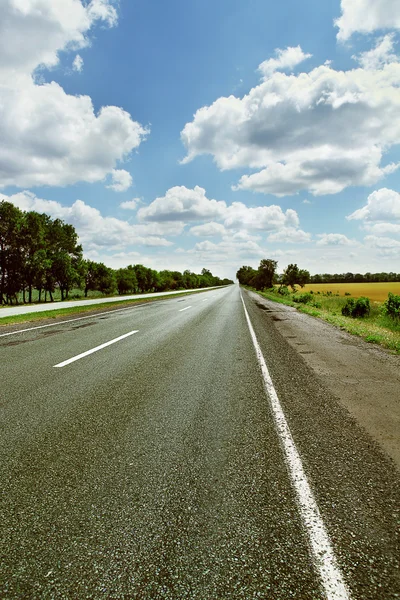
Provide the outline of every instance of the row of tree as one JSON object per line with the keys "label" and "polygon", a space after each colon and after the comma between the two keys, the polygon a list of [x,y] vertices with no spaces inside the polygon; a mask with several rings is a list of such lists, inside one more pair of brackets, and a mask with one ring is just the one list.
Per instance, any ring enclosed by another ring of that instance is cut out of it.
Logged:
{"label": "row of tree", "polygon": [[310,274],[307,270],[301,269],[295,264],[289,264],[282,274],[278,275],[276,271],[278,263],[274,260],[268,259],[262,259],[257,270],[249,266],[243,266],[237,271],[236,276],[240,284],[244,285],[248,285],[258,290],[271,288],[275,284],[279,284],[282,286],[291,286],[294,290],[296,285],[303,287],[306,283],[310,282]]}
{"label": "row of tree", "polygon": [[375,282],[400,282],[400,273],[388,272],[376,273],[354,274],[350,272],[341,274],[321,274],[311,275],[307,270],[301,269],[295,264],[290,264],[281,275],[276,273],[277,265],[276,261],[268,259],[263,259],[260,263],[259,269],[255,269],[249,266],[243,266],[237,271],[236,276],[240,283],[244,285],[249,285],[257,289],[266,289],[272,287],[273,284],[277,284],[294,287],[298,284],[301,288],[307,283],[357,283],[366,282],[370,283]]}
{"label": "row of tree", "polygon": [[73,226],[50,216],[32,211],[22,211],[11,203],[2,200],[0,204],[0,304],[13,304],[22,295],[23,302],[33,302],[33,291],[37,290],[38,301],[49,298],[52,302],[55,290],[60,290],[61,299],[67,298],[70,291],[74,288],[83,289],[86,297],[89,291],[96,290],[108,295],[115,294],[154,292],[183,289],[192,289],[231,284],[232,280],[215,277],[208,269],[203,269],[201,274],[165,270],[160,272],[139,264],[116,270],[99,263],[84,259],[82,246],[78,242],[78,236]]}
{"label": "row of tree", "polygon": [[379,282],[400,282],[400,273],[391,272],[387,273],[388,272],[372,273],[368,272],[364,274],[347,272],[348,273],[336,274],[320,274],[312,275],[310,279],[310,283],[360,283],[364,282],[368,283]]}

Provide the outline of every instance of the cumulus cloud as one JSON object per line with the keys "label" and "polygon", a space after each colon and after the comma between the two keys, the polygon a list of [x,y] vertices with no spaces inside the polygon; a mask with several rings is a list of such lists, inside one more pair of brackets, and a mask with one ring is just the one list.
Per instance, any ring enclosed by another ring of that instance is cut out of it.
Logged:
{"label": "cumulus cloud", "polygon": [[269,235],[267,239],[269,242],[284,243],[292,243],[299,244],[306,243],[311,241],[311,234],[299,229],[292,227],[284,227],[279,231],[275,233]]}
{"label": "cumulus cloud", "polygon": [[127,112],[115,106],[105,106],[96,112],[89,96],[74,96],[67,94],[59,84],[53,82],[40,85],[35,81],[35,69],[40,68],[52,68],[58,64],[61,51],[75,51],[90,44],[89,32],[99,20],[111,26],[116,24],[117,16],[115,8],[110,0],[93,0],[85,4],[78,0],[64,0],[58,3],[51,0],[4,0],[2,4],[2,17],[0,21],[0,96],[2,100],[0,106],[1,137],[0,142],[0,186],[14,185],[20,187],[47,185],[62,186],[81,181],[93,182],[102,180],[144,140],[149,131],[133,120]]}
{"label": "cumulus cloud", "polygon": [[54,201],[41,199],[31,192],[25,191],[9,196],[2,194],[2,198],[14,204],[23,210],[33,210],[37,212],[49,214],[53,218],[63,219],[75,227],[85,251],[91,251],[101,249],[115,249],[133,245],[139,245],[159,247],[172,246],[171,242],[157,235],[152,235],[149,230],[140,226],[136,226],[113,217],[104,217],[99,210],[87,204],[81,200],[77,200],[70,206],[66,206]]}
{"label": "cumulus cloud", "polygon": [[384,257],[400,257],[400,241],[390,238],[386,237],[382,237],[371,235],[365,237],[365,244],[370,247],[377,249],[378,255]]}
{"label": "cumulus cloud", "polygon": [[72,64],[72,69],[77,72],[82,72],[83,68],[84,62],[82,58],[79,54],[77,54]]}
{"label": "cumulus cloud", "polygon": [[334,23],[339,29],[337,36],[339,41],[346,41],[351,37],[353,33],[358,32],[365,34],[373,32],[380,29],[400,29],[400,3],[393,0],[341,0],[341,16]]}
{"label": "cumulus cloud", "polygon": [[352,246],[357,244],[357,242],[348,238],[344,234],[334,233],[329,234],[325,233],[323,234],[318,234],[317,236],[319,239],[316,244],[318,246]]}
{"label": "cumulus cloud", "polygon": [[[296,75],[274,72],[242,98],[233,96],[219,98],[212,105],[200,108],[195,114],[192,122],[187,123],[181,133],[181,139],[187,149],[186,163],[203,154],[211,154],[220,170],[243,168],[262,169],[255,173],[243,176],[233,189],[245,189],[282,196],[309,190],[313,195],[337,193],[349,186],[372,185],[400,166],[396,164],[383,165],[384,153],[400,141],[400,63],[388,59],[388,39],[381,51],[380,68],[372,68],[373,57],[359,59],[369,63],[368,69],[360,67],[346,71],[337,71],[328,64],[322,65],[306,73]],[[387,61],[382,63],[385,52]],[[378,60],[375,55],[375,67]]]}
{"label": "cumulus cloud", "polygon": [[141,201],[140,198],[133,198],[133,199],[129,201],[125,201],[119,204],[120,208],[124,209],[125,210],[136,210],[138,206],[138,205]]}
{"label": "cumulus cloud", "polygon": [[366,205],[350,214],[347,218],[349,220],[362,220],[368,222],[400,221],[400,193],[387,188],[382,188],[371,193],[368,197]]}
{"label": "cumulus cloud", "polygon": [[288,47],[284,50],[280,49],[276,49],[275,52],[276,57],[267,60],[260,64],[258,68],[265,80],[276,71],[285,70],[291,70],[304,61],[313,55],[304,53],[300,46],[296,47]]}
{"label": "cumulus cloud", "polygon": [[385,236],[386,234],[395,235],[400,235],[400,223],[389,223],[383,222],[381,223],[375,223],[371,224],[369,223],[365,224],[364,228],[369,231],[369,232],[378,236]]}
{"label": "cumulus cloud", "polygon": [[106,186],[107,188],[117,192],[121,192],[125,191],[131,187],[133,181],[130,173],[125,170],[120,170],[113,169],[111,172],[111,176],[112,182],[110,185]]}
{"label": "cumulus cloud", "polygon": [[249,207],[239,202],[235,202],[226,209],[224,217],[224,223],[226,227],[236,229],[243,229],[253,231],[271,231],[279,230],[285,227],[297,227],[299,224],[299,219],[297,213],[293,209],[289,209],[285,212],[277,205],[253,207]]}
{"label": "cumulus cloud", "polygon": [[394,63],[398,61],[398,58],[394,52],[394,34],[388,34],[377,41],[376,46],[371,50],[363,52],[358,55],[354,55],[353,58],[360,64],[363,69],[370,70],[376,70],[381,68],[386,64]]}
{"label": "cumulus cloud", "polygon": [[165,221],[183,220],[186,222],[203,220],[222,217],[226,208],[226,203],[223,201],[211,200],[206,197],[205,189],[197,186],[193,189],[189,189],[184,186],[176,186],[169,189],[163,197],[156,198],[149,206],[141,208],[138,212],[139,219],[143,220],[160,222]]}
{"label": "cumulus cloud", "polygon": [[198,254],[200,258],[203,258],[208,261],[212,257],[218,264],[221,260],[226,261],[227,257],[232,261],[243,259],[260,259],[265,256],[265,249],[264,249],[254,241],[247,241],[241,242],[230,240],[226,240],[217,244],[206,240],[195,244],[194,248],[188,251],[189,254]]}
{"label": "cumulus cloud", "polygon": [[[188,231],[193,235],[200,237],[209,237],[223,234],[225,240],[240,242],[255,242],[259,237],[253,233],[266,232],[270,233],[282,231],[286,237],[303,241],[309,235],[299,229],[299,218],[297,212],[292,209],[283,210],[277,205],[250,207],[240,202],[235,202],[229,205],[224,201],[219,201],[207,198],[205,190],[197,186],[193,189],[189,189],[183,186],[178,186],[168,190],[164,196],[156,199],[149,206],[139,209],[137,218],[144,223],[156,223],[160,225],[177,221],[184,223],[207,221],[200,225],[194,226]],[[210,218],[215,220],[209,222]]]}
{"label": "cumulus cloud", "polygon": [[202,225],[192,227],[189,231],[192,235],[199,237],[212,237],[222,235],[226,233],[226,229],[222,224],[214,222],[210,222]]}

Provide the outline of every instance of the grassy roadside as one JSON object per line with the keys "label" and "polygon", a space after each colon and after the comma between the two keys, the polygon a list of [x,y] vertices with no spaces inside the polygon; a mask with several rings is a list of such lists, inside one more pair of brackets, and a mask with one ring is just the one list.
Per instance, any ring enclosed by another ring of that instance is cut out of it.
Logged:
{"label": "grassy roadside", "polygon": [[262,292],[258,292],[252,288],[247,288],[267,299],[272,301],[294,307],[299,311],[314,317],[319,318],[351,334],[356,335],[370,343],[375,343],[400,355],[400,323],[396,323],[391,318],[381,314],[381,303],[375,302],[371,302],[371,311],[369,317],[359,318],[354,318],[343,316],[340,311],[347,299],[343,297],[317,295],[315,294],[310,302],[306,303],[296,303],[292,297],[297,295],[292,293],[286,296],[282,296],[275,291],[270,290]]}
{"label": "grassy roadside", "polygon": [[166,296],[155,296],[151,298],[139,298],[131,300],[123,300],[98,304],[94,303],[88,306],[79,306],[68,308],[63,308],[46,311],[29,313],[0,318],[0,329],[3,326],[29,322],[28,323],[57,318],[81,313],[102,312],[107,309],[118,309],[128,307],[137,304],[142,304],[160,300],[170,300],[184,296],[189,296],[200,293],[206,290],[196,290],[192,292],[184,292]]}

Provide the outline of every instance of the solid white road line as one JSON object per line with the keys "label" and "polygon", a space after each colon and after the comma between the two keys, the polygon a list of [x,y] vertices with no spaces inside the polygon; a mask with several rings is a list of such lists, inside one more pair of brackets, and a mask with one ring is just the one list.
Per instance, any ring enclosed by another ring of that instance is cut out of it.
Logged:
{"label": "solid white road line", "polygon": [[189,309],[193,306],[188,306],[184,308],[179,310],[179,312],[181,312]]}
{"label": "solid white road line", "polygon": [[56,368],[64,367],[78,360],[87,356],[104,348],[113,344],[134,334],[138,332],[138,329],[130,332],[112,340],[98,346],[78,355],[60,363],[53,366]]}
{"label": "solid white road line", "polygon": [[2,334],[0,334],[0,337],[3,337],[31,331],[38,329],[46,328],[73,322],[105,315],[111,313],[115,313],[130,310],[132,310],[132,308],[140,306],[139,304],[136,304],[126,308],[117,309],[113,309],[108,311],[104,311],[100,313],[91,314],[89,315],[77,318],[60,321],[40,326],[37,326],[20,330],[15,331]]}
{"label": "solid white road line", "polygon": [[296,492],[301,516],[310,540],[316,566],[320,576],[327,600],[350,600],[350,593],[344,580],[333,551],[332,544],[324,524],[318,507],[304,470],[299,453],[296,447],[283,411],[250,320],[243,298],[241,293],[241,298],[248,326],[261,370],[265,389],[270,402],[277,430],[281,440],[293,486]]}

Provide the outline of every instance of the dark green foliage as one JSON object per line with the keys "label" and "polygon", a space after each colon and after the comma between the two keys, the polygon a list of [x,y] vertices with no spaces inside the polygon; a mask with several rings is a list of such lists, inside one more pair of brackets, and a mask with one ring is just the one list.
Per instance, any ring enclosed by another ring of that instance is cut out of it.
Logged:
{"label": "dark green foliage", "polygon": [[370,312],[370,302],[369,298],[365,297],[361,297],[357,299],[349,298],[346,302],[341,311],[343,315],[355,318],[368,316]]}
{"label": "dark green foliage", "polygon": [[98,291],[106,295],[113,295],[118,288],[119,294],[143,292],[154,292],[179,289],[189,289],[232,284],[231,280],[213,276],[209,270],[203,269],[200,275],[185,271],[183,275],[177,271],[157,271],[139,264],[115,271],[102,263],[83,259],[82,248],[78,243],[78,236],[73,226],[58,219],[52,220],[49,215],[22,211],[9,202],[0,201],[0,304],[13,304],[22,296],[23,302],[32,302],[32,290],[37,289],[39,302],[44,291],[44,300],[53,300],[53,293],[59,289],[62,300],[68,297],[69,292],[74,288],[83,288],[86,297],[89,291]]}
{"label": "dark green foliage", "polygon": [[258,290],[268,289],[272,287],[274,282],[277,265],[277,261],[269,259],[261,259],[258,271],[248,266],[243,266],[237,271],[236,276],[241,285],[248,285],[253,287]]}
{"label": "dark green foliage", "polygon": [[298,268],[297,264],[289,264],[287,268],[285,269],[281,278],[281,283],[286,286],[290,286],[294,291],[296,285],[300,285],[301,288],[310,281],[310,273],[306,270]]}
{"label": "dark green foliage", "polygon": [[310,276],[310,283],[327,283],[364,282],[368,283],[379,282],[400,282],[400,273],[389,272],[373,273],[358,274],[347,273],[337,274],[318,274]]}
{"label": "dark green foliage", "polygon": [[281,285],[278,289],[278,293],[283,296],[288,296],[290,295],[290,291],[287,286],[283,285]]}
{"label": "dark green foliage", "polygon": [[394,320],[396,321],[400,320],[400,295],[396,295],[390,292],[389,291],[388,298],[383,305],[383,312]]}
{"label": "dark green foliage", "polygon": [[306,304],[312,302],[313,298],[313,295],[309,292],[305,292],[305,293],[295,296],[293,296],[293,301],[297,303],[301,303]]}

